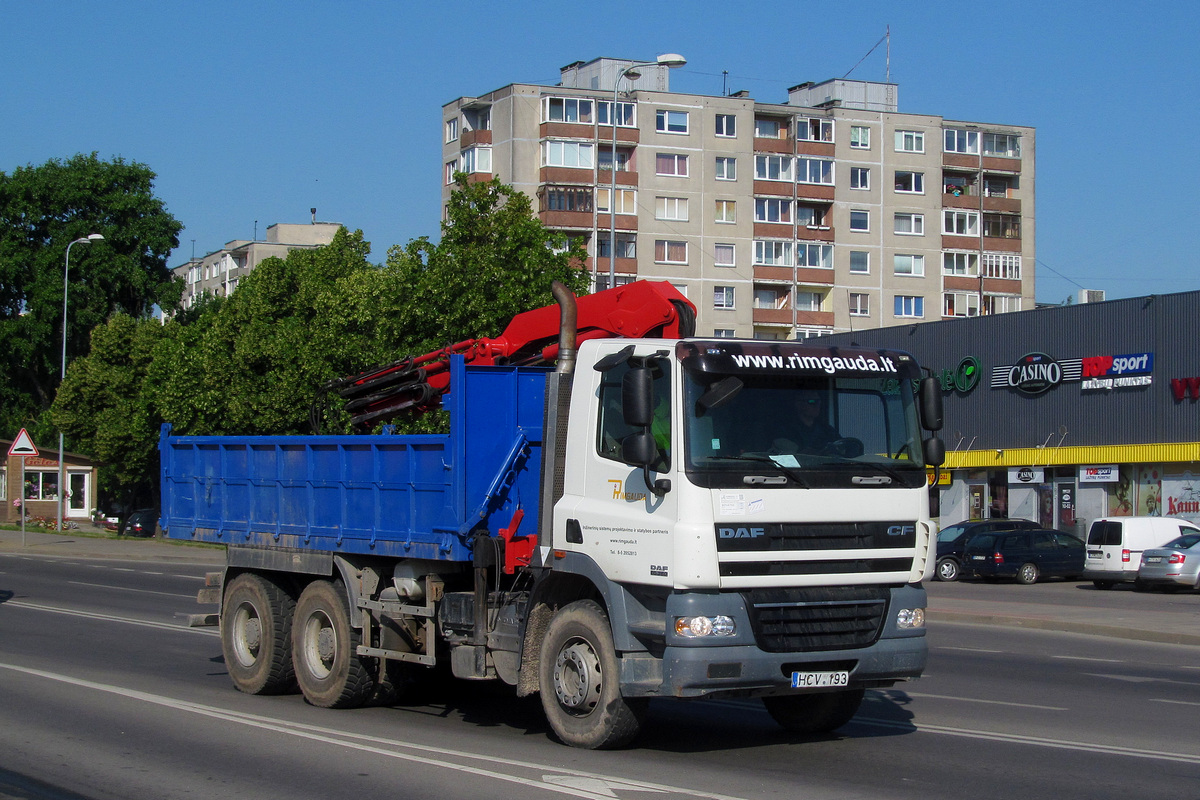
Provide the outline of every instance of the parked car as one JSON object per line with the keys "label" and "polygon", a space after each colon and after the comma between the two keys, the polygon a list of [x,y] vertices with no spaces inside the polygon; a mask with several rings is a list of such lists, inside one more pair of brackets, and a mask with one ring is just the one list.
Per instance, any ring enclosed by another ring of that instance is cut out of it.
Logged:
{"label": "parked car", "polygon": [[1147,549],[1143,552],[1138,571],[1136,586],[1148,588],[1153,587],[1171,590],[1188,587],[1200,590],[1200,529],[1180,536],[1158,548]]}
{"label": "parked car", "polygon": [[1021,584],[1033,584],[1043,577],[1055,576],[1076,579],[1083,574],[1086,557],[1086,547],[1082,540],[1068,534],[1046,529],[980,534],[969,540],[964,551],[964,574],[976,574],[988,581],[1003,577],[1013,577]]}
{"label": "parked car", "polygon": [[1149,548],[1156,548],[1182,535],[1200,531],[1194,524],[1182,519],[1167,517],[1110,517],[1097,519],[1091,524],[1087,539],[1087,557],[1084,578],[1092,581],[1098,589],[1108,589],[1120,582],[1132,582],[1137,579],[1142,552]]}
{"label": "parked car", "polygon": [[134,511],[124,520],[118,531],[119,535],[143,537],[152,537],[156,536],[159,513],[158,509],[147,508]]}
{"label": "parked car", "polygon": [[952,582],[958,579],[962,571],[963,552],[968,541],[977,534],[1014,530],[1032,530],[1040,527],[1036,522],[1022,519],[997,519],[966,521],[951,525],[940,531],[937,538],[936,565],[935,577],[942,581]]}

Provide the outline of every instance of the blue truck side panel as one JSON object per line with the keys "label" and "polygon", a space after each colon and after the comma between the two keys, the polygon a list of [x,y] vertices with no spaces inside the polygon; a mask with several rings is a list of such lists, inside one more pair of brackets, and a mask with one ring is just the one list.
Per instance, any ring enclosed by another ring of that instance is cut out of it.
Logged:
{"label": "blue truck side panel", "polygon": [[345,553],[457,561],[471,560],[472,533],[484,528],[494,535],[508,525],[519,507],[525,514],[516,535],[535,535],[537,527],[546,368],[468,366],[456,355],[451,361],[451,392],[446,398],[452,426],[449,435],[271,436],[171,436],[166,424],[160,439],[162,510],[161,527],[168,538],[252,546],[284,547]]}

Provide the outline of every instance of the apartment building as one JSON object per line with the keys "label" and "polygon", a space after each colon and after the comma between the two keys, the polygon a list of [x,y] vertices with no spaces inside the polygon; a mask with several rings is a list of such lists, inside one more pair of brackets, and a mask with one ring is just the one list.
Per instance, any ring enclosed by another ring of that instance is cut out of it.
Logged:
{"label": "apartment building", "polygon": [[1034,308],[1034,129],[898,112],[898,85],[838,79],[792,86],[784,103],[761,103],[743,92],[720,96],[671,93],[667,66],[602,58],[565,66],[560,85],[511,84],[478,97],[461,97],[443,106],[443,202],[448,200],[456,171],[481,181],[496,177],[531,196],[542,222],[585,242],[595,290],[641,278],[671,281],[696,304],[699,334],[783,339]]}
{"label": "apartment building", "polygon": [[172,268],[173,273],[186,281],[181,306],[185,309],[191,307],[200,295],[207,293],[214,296],[227,296],[235,289],[239,281],[265,259],[272,257],[285,257],[292,249],[305,248],[310,249],[330,244],[341,223],[315,222],[309,224],[275,223],[267,228],[265,241],[232,240],[224,248],[210,253],[202,258],[194,258],[179,266]]}

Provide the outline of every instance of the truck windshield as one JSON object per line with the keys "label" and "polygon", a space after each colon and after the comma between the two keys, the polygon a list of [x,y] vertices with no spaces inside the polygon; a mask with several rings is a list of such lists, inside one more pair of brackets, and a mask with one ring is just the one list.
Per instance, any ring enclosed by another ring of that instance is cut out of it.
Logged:
{"label": "truck windshield", "polygon": [[[720,344],[707,352],[708,358],[684,356],[685,469],[692,482],[709,488],[743,486],[829,488],[914,488],[926,482],[914,388],[915,364],[909,369],[837,369],[827,349],[795,344],[767,360],[752,361],[743,353],[740,358],[712,358]],[[744,343],[743,348],[750,351],[756,346]]]}

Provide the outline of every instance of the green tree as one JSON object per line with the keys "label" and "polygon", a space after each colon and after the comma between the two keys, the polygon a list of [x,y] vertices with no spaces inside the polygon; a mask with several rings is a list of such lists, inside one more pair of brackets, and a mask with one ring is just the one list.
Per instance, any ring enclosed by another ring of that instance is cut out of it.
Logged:
{"label": "green tree", "polygon": [[554,303],[550,285],[557,279],[578,294],[586,290],[589,277],[579,267],[587,256],[582,243],[548,229],[533,215],[529,196],[495,180],[472,183],[460,172],[456,178],[439,244],[422,237],[390,251],[387,265],[389,278],[397,284],[402,302],[396,309],[395,323],[414,351],[431,350],[450,342],[501,333],[514,314]]}
{"label": "green tree", "polygon": [[67,361],[87,352],[89,332],[118,311],[135,318],[147,316],[155,303],[169,308],[178,302],[181,286],[172,280],[165,261],[183,228],[153,193],[154,173],[145,165],[117,158],[104,162],[95,153],[18,168],[9,174],[0,172],[0,359],[7,379],[0,387],[0,432],[10,434],[27,425],[42,439],[52,435],[47,413],[60,383],[65,254],[70,241],[98,232],[105,240],[71,250],[66,341]]}

